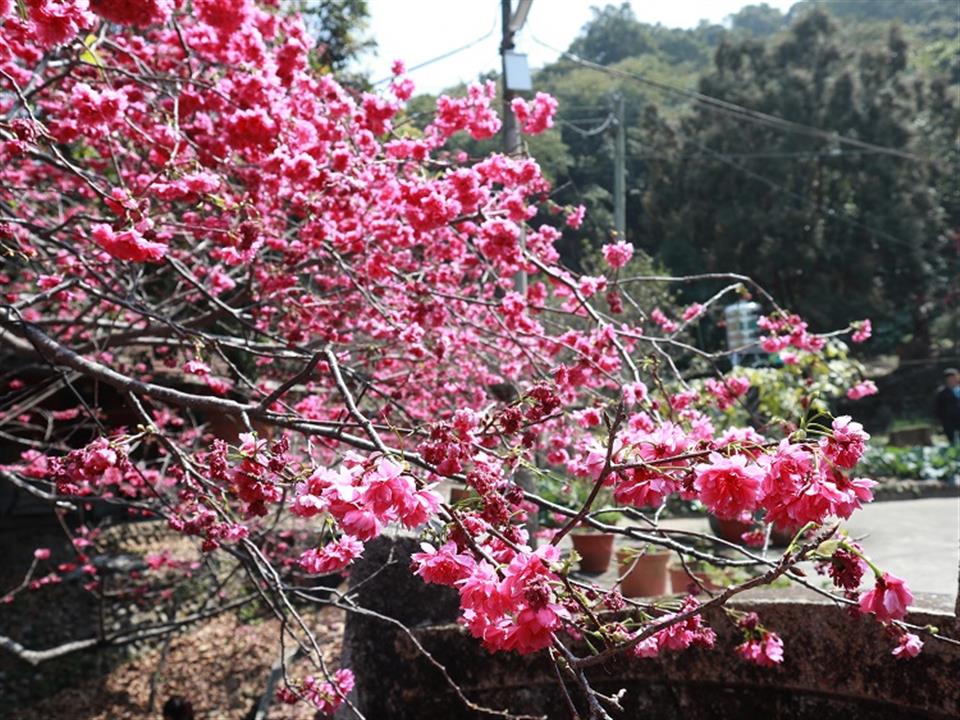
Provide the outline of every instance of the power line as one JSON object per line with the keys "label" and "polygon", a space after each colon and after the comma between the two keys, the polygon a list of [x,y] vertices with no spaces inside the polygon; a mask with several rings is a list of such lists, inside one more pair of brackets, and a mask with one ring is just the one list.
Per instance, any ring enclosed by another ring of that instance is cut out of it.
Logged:
{"label": "power line", "polygon": [[[822,151],[811,150],[803,151],[765,151],[743,152],[731,152],[723,153],[728,157],[753,158],[790,158],[817,157],[840,158],[844,157],[881,154],[874,150],[853,150],[843,151],[838,150]],[[675,157],[698,157],[705,153],[679,153]],[[634,157],[664,157],[663,155],[651,156],[638,155]]]}
{"label": "power line", "polygon": [[584,138],[593,136],[601,133],[607,129],[613,122],[615,118],[612,113],[605,118],[598,118],[590,120],[602,120],[602,123],[596,127],[589,130],[586,130],[566,120],[560,119],[558,123],[569,128]]}
{"label": "power line", "polygon": [[[818,157],[837,158],[844,158],[877,155],[884,154],[874,150],[859,150],[835,148],[828,150],[801,150],[795,151],[765,150],[737,152],[724,152],[725,157],[750,158],[814,158]],[[601,117],[574,118],[555,116],[555,122],[559,125],[568,127],[583,137],[588,137],[599,133],[606,129],[612,121],[612,116]],[[683,152],[681,153],[632,153],[630,158],[641,159],[663,159],[684,157],[703,157],[707,153],[699,152]],[[603,126],[587,131],[576,123],[601,122]]]}
{"label": "power line", "polygon": [[659,81],[652,80],[642,75],[601,65],[580,57],[575,54],[554,47],[540,40],[531,33],[530,37],[536,43],[561,55],[586,68],[612,76],[630,79],[669,94],[681,96],[694,101],[711,110],[763,125],[873,151],[877,153],[884,154],[920,162],[933,162],[932,160],[903,150],[879,145],[782,118],[755,110],[696,91],[679,88]]}
{"label": "power line", "polygon": [[744,166],[725,154],[714,150],[691,138],[690,141],[697,145],[708,155],[738,170],[771,188],[802,202],[820,212],[829,219],[837,220],[845,224],[884,238],[891,242],[915,249],[915,244],[892,235],[882,230],[875,229],[860,222],[851,217],[847,211],[843,210],[838,211],[834,208],[821,205],[807,196],[795,192],[771,179]]}
{"label": "power line", "polygon": [[[765,151],[743,152],[724,152],[725,157],[750,158],[812,158],[817,157],[838,158],[857,157],[865,155],[878,155],[877,151],[861,150],[853,150],[843,151],[839,150],[825,151],[810,150],[806,151]],[[664,159],[682,157],[701,157],[707,154],[700,152],[681,153],[634,153],[630,157],[641,159]]]}
{"label": "power line", "polygon": [[[494,22],[489,31],[483,35],[468,43],[406,69],[406,73],[410,73],[428,66],[432,64],[448,58],[470,48],[482,42],[491,36],[498,26],[498,21],[495,16]],[[390,76],[379,80],[373,83],[373,86],[381,85],[392,80],[394,76]]]}
{"label": "power line", "polygon": [[[559,50],[541,41],[531,34],[531,38],[540,45],[566,56],[591,69],[636,80],[666,91],[683,94],[699,102],[710,101],[720,105],[706,104],[710,108],[726,113],[725,105],[749,114],[733,113],[740,117],[754,121],[753,115],[761,116],[763,124],[772,124],[766,120],[772,120],[790,130],[798,128],[806,134],[814,134],[837,142],[861,147],[856,151],[840,151],[788,153],[761,152],[732,154],[718,152],[691,138],[689,139],[707,155],[713,157],[778,191],[813,208],[827,217],[886,239],[896,244],[913,248],[915,244],[861,223],[850,216],[846,209],[838,212],[835,208],[822,206],[808,197],[795,192],[771,179],[754,171],[735,161],[733,157],[753,157],[836,156],[867,154],[877,154],[894,155],[922,161],[926,159],[909,153],[842,136],[815,128],[761,113],[693,91],[686,91],[633,74],[599,65],[583,59],[571,53]],[[568,122],[559,121],[585,137],[584,131]],[[607,120],[613,122],[612,114]],[[600,129],[588,133],[596,134]],[[607,122],[601,127],[606,130]]]}

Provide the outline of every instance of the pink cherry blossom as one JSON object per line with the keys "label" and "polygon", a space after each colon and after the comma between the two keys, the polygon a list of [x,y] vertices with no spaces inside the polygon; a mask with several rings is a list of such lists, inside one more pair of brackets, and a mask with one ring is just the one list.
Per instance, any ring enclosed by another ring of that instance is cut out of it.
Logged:
{"label": "pink cherry blossom", "polygon": [[183,369],[185,373],[201,376],[205,376],[209,375],[211,371],[209,366],[205,363],[199,360],[191,360],[184,363]]}
{"label": "pink cherry blossom", "polygon": [[764,631],[760,639],[751,639],[736,647],[736,652],[744,659],[762,667],[774,667],[782,663],[784,658],[783,641],[777,634]]}
{"label": "pink cherry blossom", "polygon": [[858,463],[866,449],[866,442],[870,439],[870,435],[863,430],[863,426],[859,422],[854,422],[850,416],[840,416],[832,421],[832,435],[820,441],[824,454],[841,468],[852,468]]}
{"label": "pink cherry blossom", "polygon": [[916,634],[905,632],[900,636],[897,647],[892,651],[892,655],[898,659],[904,660],[917,657],[921,652],[924,644]]}
{"label": "pink cherry blossom", "polygon": [[605,260],[610,267],[614,269],[618,269],[626,265],[633,256],[634,248],[632,244],[624,241],[619,241],[615,243],[606,244],[602,246],[602,253]]}
{"label": "pink cherry blossom", "polygon": [[[97,502],[192,538],[211,562],[180,561],[166,552],[147,555],[146,567],[163,572],[162,600],[190,589],[220,554],[262,553],[250,567],[270,577],[343,571],[382,533],[422,528],[429,541],[412,559],[413,572],[458,594],[463,627],[490,652],[534,653],[592,632],[594,609],[624,610],[624,598],[597,588],[577,598],[565,581],[558,528],[534,550],[524,521],[539,510],[516,477],[525,466],[564,476],[560,503],[577,510],[595,482],[626,506],[658,508],[670,500],[700,501],[722,518],[749,518],[756,510],[781,531],[850,515],[872,498],[873,482],[851,473],[869,438],[852,418],[838,418],[820,441],[794,432],[800,411],[756,431],[740,425],[748,375],[711,373],[677,332],[704,316],[704,305],[648,307],[620,274],[635,252],[621,236],[602,248],[608,272],[588,276],[565,267],[559,255],[567,228],[583,228],[584,207],[561,207],[535,157],[486,153],[456,134],[487,141],[501,129],[496,83],[487,81],[437,99],[425,127],[410,133],[412,82],[399,61],[387,82],[364,92],[316,69],[311,32],[291,4],[270,0],[25,0],[23,18],[2,0],[0,66],[25,93],[0,92],[0,113],[6,117],[0,149],[0,192],[13,217],[0,223],[0,242],[12,252],[0,276],[4,300],[20,315],[3,326],[16,342],[83,376],[76,391],[113,385],[127,405],[121,414],[102,402],[103,392],[61,403],[62,392],[38,403],[46,365],[11,371],[5,390],[15,411],[6,428],[30,448],[2,471],[76,506]],[[628,627],[609,625],[614,650],[649,634],[631,650],[641,658],[715,643],[715,636],[689,599],[658,602]],[[816,362],[833,333],[815,334],[801,317],[780,310],[760,319],[763,348],[799,363]],[[77,557],[45,570],[26,587],[41,590],[72,572],[96,592],[101,537],[79,520],[69,525]],[[346,668],[329,677],[299,676],[292,665],[282,700],[306,699],[324,713],[335,710],[354,683]],[[523,133],[544,132],[553,124],[558,103],[541,93],[511,103]],[[767,666],[782,660],[780,638],[753,625],[738,654]],[[865,563],[839,549],[823,566],[843,592],[857,591]],[[119,592],[144,593],[152,573],[111,573]],[[470,499],[445,507],[436,489],[440,478],[471,489]],[[871,332],[867,321],[851,327],[854,341]],[[661,344],[688,383],[672,372]],[[49,447],[32,449],[37,437],[49,437]],[[798,386],[800,408],[812,399]]]}
{"label": "pink cherry blossom", "polygon": [[353,537],[346,535],[329,543],[319,549],[309,549],[302,554],[299,561],[300,566],[308,572],[316,574],[324,574],[339,571],[348,565],[361,555],[363,551],[363,544]]}
{"label": "pink cherry blossom", "polygon": [[143,26],[155,23],[162,23],[168,20],[174,4],[172,0],[90,0],[90,6],[92,11],[110,21],[116,23]]}
{"label": "pink cherry blossom", "polygon": [[666,333],[671,334],[675,332],[679,329],[679,324],[675,321],[668,318],[660,308],[654,308],[650,315],[650,319]]}
{"label": "pink cherry blossom", "polygon": [[416,574],[422,577],[426,582],[431,583],[451,586],[468,577],[476,564],[468,555],[458,553],[456,543],[448,542],[438,550],[428,543],[421,544],[423,552],[414,554],[412,558]]}
{"label": "pink cherry blossom", "polygon": [[91,238],[112,256],[117,259],[141,263],[146,262],[159,262],[166,255],[168,248],[164,244],[146,240],[141,233],[134,229],[118,232],[114,232],[107,224],[97,224],[91,228]]}
{"label": "pink cherry blossom", "polygon": [[31,29],[39,44],[45,48],[50,48],[68,41],[76,37],[80,30],[91,26],[96,18],[88,11],[89,5],[88,0],[29,0],[26,4]]}
{"label": "pink cherry blossom", "polygon": [[511,108],[521,125],[522,131],[526,134],[534,135],[542,133],[553,126],[553,118],[558,106],[557,100],[550,95],[542,92],[537,92],[533,101],[529,103],[520,98],[514,98],[511,102]]}
{"label": "pink cherry blossom", "polygon": [[885,572],[876,579],[874,588],[861,594],[859,601],[860,612],[864,614],[874,614],[881,623],[902,619],[906,614],[913,599],[913,595],[903,579],[889,573]]}
{"label": "pink cherry blossom", "polygon": [[581,227],[585,214],[585,208],[583,205],[579,205],[569,213],[568,213],[565,219],[565,224],[572,229],[577,229]]}
{"label": "pink cherry blossom", "polygon": [[704,312],[705,308],[704,306],[698,303],[693,303],[684,310],[682,318],[684,322],[688,322],[700,316]]}
{"label": "pink cherry blossom", "polygon": [[878,393],[878,389],[875,383],[871,380],[865,380],[847,390],[846,396],[852,400],[858,400],[868,396],[873,395]]}
{"label": "pink cherry blossom", "polygon": [[734,519],[753,512],[757,508],[760,488],[764,477],[764,469],[749,463],[743,456],[725,457],[717,453],[710,453],[708,463],[696,465],[694,485],[698,491],[701,499],[711,512],[721,519]]}
{"label": "pink cherry blossom", "polygon": [[868,340],[872,335],[872,324],[870,319],[865,319],[857,323],[853,323],[854,331],[850,339],[855,343],[862,343]]}

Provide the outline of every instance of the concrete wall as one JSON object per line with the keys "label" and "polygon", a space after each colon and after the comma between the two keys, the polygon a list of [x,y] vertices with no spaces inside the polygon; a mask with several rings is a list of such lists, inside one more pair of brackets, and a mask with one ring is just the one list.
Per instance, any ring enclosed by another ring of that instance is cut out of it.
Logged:
{"label": "concrete wall", "polygon": [[[740,661],[731,651],[738,641],[735,629],[720,615],[708,617],[719,638],[714,650],[693,649],[655,659],[621,659],[589,673],[595,688],[611,694],[625,687],[624,712],[614,717],[656,720],[687,720],[766,717],[865,720],[960,717],[960,648],[930,639],[918,659],[897,662],[889,653],[894,643],[873,620],[852,616],[830,604],[783,595],[753,598],[736,606],[754,611],[784,638],[786,658],[782,667],[764,670]],[[562,719],[570,717],[549,661],[543,656],[521,657],[514,654],[488,654],[455,623],[456,595],[448,590],[425,585],[407,571],[414,541],[381,539],[369,545],[367,556],[350,578],[362,604],[413,626],[413,636],[453,676],[471,701],[495,709]],[[357,673],[357,688],[352,699],[368,718],[478,718],[491,716],[469,710],[406,633],[381,619],[350,613],[344,639],[344,664]],[[920,598],[921,609],[909,619],[915,623],[936,625],[949,636],[959,634],[951,597]],[[391,557],[389,569],[375,574],[376,565]]]}

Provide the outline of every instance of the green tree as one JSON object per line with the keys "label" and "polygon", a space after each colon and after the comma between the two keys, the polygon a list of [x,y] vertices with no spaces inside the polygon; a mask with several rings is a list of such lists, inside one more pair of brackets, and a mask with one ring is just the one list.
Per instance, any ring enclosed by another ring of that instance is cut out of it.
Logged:
{"label": "green tree", "polygon": [[731,28],[735,31],[740,31],[758,37],[765,37],[773,34],[784,28],[787,22],[786,16],[778,9],[772,7],[765,3],[755,5],[748,5],[729,17]]}
{"label": "green tree", "polygon": [[[648,181],[644,220],[646,245],[676,272],[737,268],[757,278],[786,302],[804,312],[822,330],[866,316],[874,316],[880,347],[896,348],[908,356],[930,351],[930,322],[956,259],[946,235],[948,212],[936,186],[936,164],[857,149],[728,116],[697,106],[681,125],[681,144]],[[714,71],[701,78],[701,92],[756,110],[905,152],[922,151],[922,136],[915,119],[923,114],[924,86],[907,71],[909,46],[898,28],[891,29],[884,45],[854,53],[829,15],[815,10],[796,21],[784,39],[766,44],[750,39],[725,42],[717,49]]]}
{"label": "green tree", "polygon": [[298,0],[296,4],[303,17],[309,31],[315,39],[316,61],[336,72],[341,72],[349,62],[362,53],[376,47],[375,41],[366,34],[369,23],[369,10],[367,0]]}
{"label": "green tree", "polygon": [[570,46],[570,52],[591,61],[604,65],[609,65],[629,57],[643,54],[652,50],[653,46],[643,24],[637,20],[629,2],[624,2],[619,6],[608,4],[602,8],[592,7],[593,18],[584,27],[580,35]]}

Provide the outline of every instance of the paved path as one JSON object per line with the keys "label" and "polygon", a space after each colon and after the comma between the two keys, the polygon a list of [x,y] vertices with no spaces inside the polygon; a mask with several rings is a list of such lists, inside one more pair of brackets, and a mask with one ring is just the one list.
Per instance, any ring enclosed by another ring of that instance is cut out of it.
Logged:
{"label": "paved path", "polygon": [[958,587],[958,566],[960,562],[960,498],[933,498],[913,500],[873,503],[856,512],[847,524],[847,529],[851,536],[867,535],[863,543],[873,561],[883,569],[905,578],[914,591],[956,595]]}
{"label": "paved path", "polygon": [[[960,497],[878,502],[866,505],[852,516],[844,526],[852,538],[863,537],[862,543],[873,561],[882,569],[905,578],[913,590],[921,592],[956,595],[958,588],[958,567],[960,563]],[[703,532],[710,532],[706,519],[691,518],[664,521],[666,527]]]}
{"label": "paved path", "polygon": [[[958,567],[960,563],[960,497],[881,502],[869,504],[853,515],[845,527],[852,538],[863,538],[862,543],[873,561],[882,569],[905,578],[914,592],[933,593],[955,597],[958,589]],[[711,533],[705,517],[667,519],[662,522],[664,527],[696,532]],[[616,570],[612,568],[599,582],[613,582]]]}

